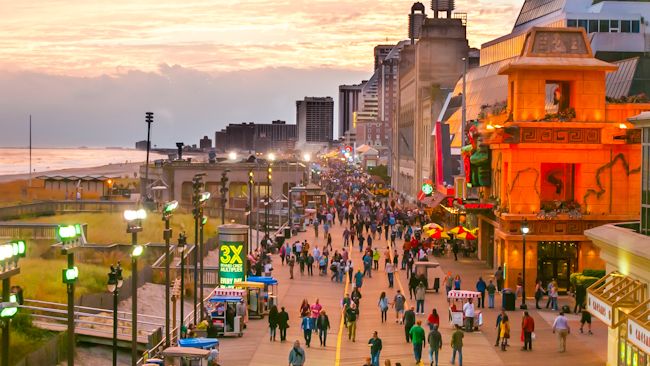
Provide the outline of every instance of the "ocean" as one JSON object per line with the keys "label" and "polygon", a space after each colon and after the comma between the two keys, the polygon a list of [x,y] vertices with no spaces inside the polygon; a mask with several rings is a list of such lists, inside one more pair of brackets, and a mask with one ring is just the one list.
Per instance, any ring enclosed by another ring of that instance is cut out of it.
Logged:
{"label": "ocean", "polygon": [[[111,164],[124,163],[144,162],[146,159],[146,152],[132,149],[128,149],[72,148],[48,148],[44,149],[32,149],[32,168],[36,173],[40,173],[48,171],[75,168],[87,168]],[[29,174],[29,149],[23,148],[0,148],[0,175],[25,174]],[[157,153],[150,153],[150,161],[168,157]]]}

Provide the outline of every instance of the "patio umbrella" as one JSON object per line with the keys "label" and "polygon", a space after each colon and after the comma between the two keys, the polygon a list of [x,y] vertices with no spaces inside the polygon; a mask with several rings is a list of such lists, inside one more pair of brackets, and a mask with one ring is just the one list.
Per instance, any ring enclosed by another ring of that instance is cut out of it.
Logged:
{"label": "patio umbrella", "polygon": [[429,224],[425,224],[422,228],[423,231],[428,231],[434,229],[443,229],[442,226],[436,223],[427,223]]}
{"label": "patio umbrella", "polygon": [[459,234],[465,232],[470,230],[466,228],[460,225],[459,225],[447,231],[447,233],[455,234]]}
{"label": "patio umbrella", "polygon": [[457,239],[475,240],[477,239],[476,235],[475,235],[468,231],[466,231],[457,235]]}
{"label": "patio umbrella", "polygon": [[425,233],[427,237],[434,239],[448,239],[450,238],[448,234],[442,230],[436,229],[432,230],[430,230],[426,232]]}

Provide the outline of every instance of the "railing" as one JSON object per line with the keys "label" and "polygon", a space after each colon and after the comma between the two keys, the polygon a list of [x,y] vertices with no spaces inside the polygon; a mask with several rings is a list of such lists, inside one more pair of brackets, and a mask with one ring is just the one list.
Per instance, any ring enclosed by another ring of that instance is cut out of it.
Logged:
{"label": "railing", "polygon": [[[59,225],[58,224],[36,223],[0,223],[0,238],[27,238],[36,240],[41,239],[52,240],[56,239],[56,230]],[[84,233],[87,235],[88,224],[81,224]]]}
{"label": "railing", "polygon": [[18,205],[14,206],[0,207],[0,220],[4,221],[29,216],[37,216],[49,214],[72,212],[120,212],[125,209],[135,207],[136,203],[131,201],[111,201],[89,200],[58,200],[54,201],[44,201]]}

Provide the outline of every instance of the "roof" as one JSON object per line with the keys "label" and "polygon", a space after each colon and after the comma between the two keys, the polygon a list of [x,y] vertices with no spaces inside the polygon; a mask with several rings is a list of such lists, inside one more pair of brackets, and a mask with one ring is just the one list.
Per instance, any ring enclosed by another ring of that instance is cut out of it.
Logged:
{"label": "roof", "polygon": [[247,279],[248,281],[253,282],[268,284],[277,284],[278,280],[272,277],[256,276],[249,276]]}
{"label": "roof", "polygon": [[197,357],[206,358],[210,355],[210,351],[196,348],[182,347],[170,347],[162,351],[162,356],[181,357]]}
{"label": "roof", "polygon": [[618,66],[618,70],[606,75],[606,96],[613,98],[620,98],[629,95],[632,84],[639,61],[639,57],[632,58],[619,61],[612,63]]}
{"label": "roof", "polygon": [[617,65],[593,58],[571,58],[549,57],[541,57],[519,56],[509,64],[504,66],[499,70],[499,74],[507,74],[515,70],[519,70],[523,69],[530,70],[590,70],[613,71],[618,69]]}

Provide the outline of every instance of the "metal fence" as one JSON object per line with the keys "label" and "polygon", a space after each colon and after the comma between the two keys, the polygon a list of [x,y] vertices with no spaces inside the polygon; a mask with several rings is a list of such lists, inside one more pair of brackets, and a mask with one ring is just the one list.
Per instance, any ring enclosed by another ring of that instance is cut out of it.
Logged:
{"label": "metal fence", "polygon": [[[35,223],[12,223],[0,222],[0,238],[15,238],[39,240],[56,240],[56,230],[59,225],[57,224]],[[88,224],[81,224],[85,236],[87,236]]]}
{"label": "metal fence", "polygon": [[81,200],[77,201],[71,200],[58,200],[54,201],[45,201],[23,204],[14,206],[0,207],[0,220],[4,221],[14,219],[33,216],[51,215],[60,213],[83,212],[120,212],[126,209],[135,207],[137,202],[127,201],[111,201],[89,200]]}

